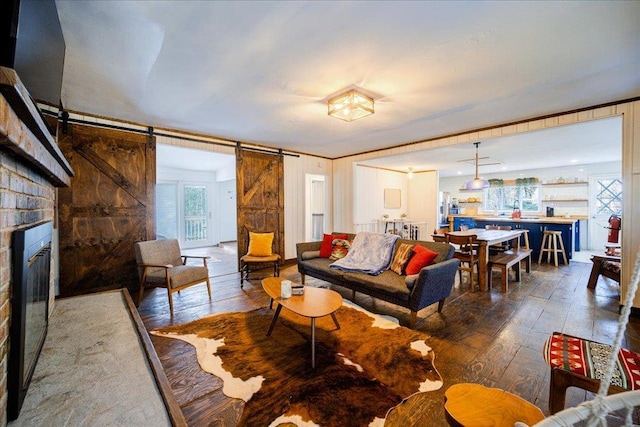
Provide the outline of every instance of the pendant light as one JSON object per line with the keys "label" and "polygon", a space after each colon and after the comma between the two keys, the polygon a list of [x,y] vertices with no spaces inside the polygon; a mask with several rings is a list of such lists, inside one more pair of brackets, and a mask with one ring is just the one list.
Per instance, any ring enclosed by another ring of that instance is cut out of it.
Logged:
{"label": "pendant light", "polygon": [[489,187],[489,181],[479,178],[478,173],[478,165],[479,161],[478,154],[478,147],[481,142],[476,142],[472,144],[474,144],[476,148],[475,159],[475,178],[472,180],[466,183],[466,190],[481,190],[485,188]]}

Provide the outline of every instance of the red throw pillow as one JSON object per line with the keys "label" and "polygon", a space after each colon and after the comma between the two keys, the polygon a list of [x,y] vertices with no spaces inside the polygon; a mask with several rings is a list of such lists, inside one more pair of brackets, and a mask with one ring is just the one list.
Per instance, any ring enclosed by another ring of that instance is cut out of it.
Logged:
{"label": "red throw pillow", "polygon": [[323,258],[328,258],[331,256],[332,244],[334,239],[347,239],[347,234],[324,234],[319,256]]}
{"label": "red throw pillow", "polygon": [[418,244],[413,248],[413,255],[410,260],[406,268],[406,274],[409,275],[418,274],[421,269],[426,266],[432,264],[439,254],[430,250]]}

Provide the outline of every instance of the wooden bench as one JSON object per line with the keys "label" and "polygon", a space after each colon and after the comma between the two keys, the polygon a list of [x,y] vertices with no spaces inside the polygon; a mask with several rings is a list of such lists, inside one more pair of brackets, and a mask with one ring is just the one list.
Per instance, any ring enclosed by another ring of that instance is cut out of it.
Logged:
{"label": "wooden bench", "polygon": [[499,267],[502,273],[502,292],[505,293],[508,291],[509,274],[509,268],[513,267],[515,274],[515,281],[521,281],[521,261],[531,257],[531,249],[519,249],[517,250],[511,250],[489,256],[488,269],[489,278],[488,282],[491,289],[492,285],[492,274],[493,267]]}

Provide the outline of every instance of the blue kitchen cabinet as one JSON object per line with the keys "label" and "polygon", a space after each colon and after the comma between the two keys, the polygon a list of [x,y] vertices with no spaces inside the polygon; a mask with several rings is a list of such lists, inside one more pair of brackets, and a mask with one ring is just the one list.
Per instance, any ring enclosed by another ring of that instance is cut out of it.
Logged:
{"label": "blue kitchen cabinet", "polygon": [[466,225],[469,229],[474,228],[476,228],[476,222],[474,218],[466,217],[453,217],[453,224],[454,226],[453,231],[459,231],[461,225]]}
{"label": "blue kitchen cabinet", "polygon": [[528,222],[501,220],[497,221],[476,219],[475,224],[475,228],[484,228],[488,225],[494,225],[511,226],[512,229],[521,229],[528,230],[529,238],[529,244],[532,251],[532,260],[537,263],[542,243],[544,229],[552,231],[562,231],[562,239],[569,260],[573,257],[573,251],[579,249],[579,233],[578,222],[576,221],[574,226],[567,224],[553,224],[541,222]]}

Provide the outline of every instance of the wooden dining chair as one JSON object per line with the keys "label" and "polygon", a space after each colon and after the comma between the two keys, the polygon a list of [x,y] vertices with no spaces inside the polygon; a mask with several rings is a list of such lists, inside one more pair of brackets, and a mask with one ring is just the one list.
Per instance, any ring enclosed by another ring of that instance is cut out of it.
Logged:
{"label": "wooden dining chair", "polygon": [[457,248],[452,256],[460,261],[460,265],[458,268],[460,283],[462,283],[462,272],[464,271],[469,272],[470,278],[470,286],[472,291],[475,290],[474,279],[474,267],[477,273],[478,271],[478,262],[477,239],[477,235],[474,234],[461,236],[449,233],[446,233],[446,242],[452,244]]}
{"label": "wooden dining chair", "polygon": [[449,228],[440,228],[438,229],[434,229],[432,237],[435,242],[446,242],[446,233],[450,232],[449,231]]}

